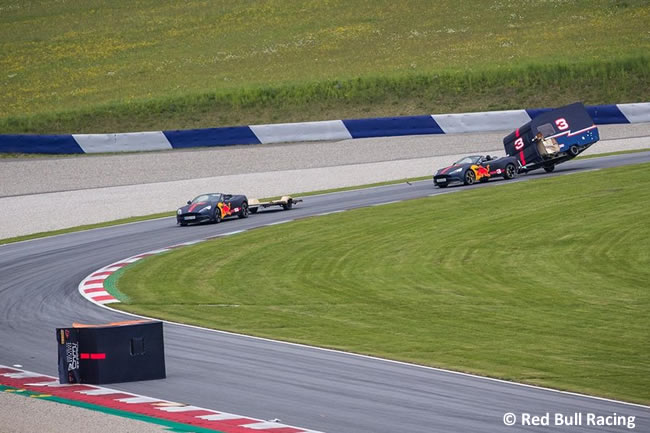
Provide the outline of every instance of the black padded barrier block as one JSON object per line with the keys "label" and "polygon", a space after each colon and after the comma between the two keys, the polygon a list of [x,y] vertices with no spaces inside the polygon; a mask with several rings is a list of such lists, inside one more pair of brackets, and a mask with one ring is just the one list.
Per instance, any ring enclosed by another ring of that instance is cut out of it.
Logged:
{"label": "black padded barrier block", "polygon": [[57,329],[57,340],[59,344],[59,379],[61,383],[76,383],[103,384],[166,378],[164,354],[163,329],[162,322],[146,321],[144,322],[88,326]]}

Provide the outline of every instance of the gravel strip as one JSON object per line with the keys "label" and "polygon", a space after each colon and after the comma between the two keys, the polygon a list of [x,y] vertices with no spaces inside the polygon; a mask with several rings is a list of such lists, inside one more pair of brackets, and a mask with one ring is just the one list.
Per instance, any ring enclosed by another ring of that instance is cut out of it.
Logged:
{"label": "gravel strip", "polygon": [[153,433],[170,432],[162,426],[82,408],[57,403],[38,398],[32,398],[8,392],[0,392],[0,431],[7,433],[23,433],[40,432],[55,433],[88,432],[137,433]]}
{"label": "gravel strip", "polygon": [[[503,153],[502,139],[510,130],[496,133],[386,137],[328,142],[242,146],[146,153],[30,159],[0,159],[0,197],[50,192],[194,179],[231,175],[346,165],[451,155],[491,152]],[[603,143],[609,140],[646,136],[650,135],[650,124],[644,124],[603,126],[599,128],[603,140],[593,148],[601,148]]]}

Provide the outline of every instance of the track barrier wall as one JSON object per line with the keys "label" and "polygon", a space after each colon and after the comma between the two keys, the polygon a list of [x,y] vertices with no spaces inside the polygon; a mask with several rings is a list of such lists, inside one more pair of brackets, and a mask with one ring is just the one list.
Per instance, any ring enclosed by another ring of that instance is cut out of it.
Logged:
{"label": "track barrier wall", "polygon": [[[434,134],[447,134],[496,131],[514,129],[551,108],[466,113],[323,121],[181,130],[103,134],[36,135],[26,134],[10,134],[0,135],[0,153],[66,154],[147,151],[185,148],[311,141],[328,141],[358,138]],[[587,110],[597,125],[650,122],[650,102],[626,104],[587,106]]]}

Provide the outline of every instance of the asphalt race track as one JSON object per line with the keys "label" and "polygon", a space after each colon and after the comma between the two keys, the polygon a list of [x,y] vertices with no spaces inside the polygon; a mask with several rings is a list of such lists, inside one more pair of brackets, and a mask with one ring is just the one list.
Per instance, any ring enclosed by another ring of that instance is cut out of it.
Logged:
{"label": "asphalt race track", "polygon": [[[650,432],[650,408],[447,372],[434,369],[172,324],[165,324],[165,341],[168,379],[163,380],[109,385],[113,388],[140,394],[263,419],[280,419],[283,423],[330,433],[460,432],[579,431],[617,432],[629,430],[624,426],[587,427],[504,426],[503,417],[506,412],[542,415],[549,412],[636,416],[634,431]],[[21,364],[25,369],[51,375],[57,375],[55,327],[70,326],[73,322],[96,323],[124,320],[125,316],[96,306],[83,299],[77,290],[78,283],[90,273],[112,262],[147,251],[219,234],[303,217],[468,189],[454,186],[441,191],[427,181],[310,197],[291,211],[264,211],[245,220],[229,220],[220,224],[180,228],[169,218],[98,229],[0,246],[0,365]],[[650,152],[639,153],[573,161],[560,165],[552,175],[535,172],[519,177],[519,181],[650,161]],[[506,184],[503,180],[470,187],[483,188]]]}

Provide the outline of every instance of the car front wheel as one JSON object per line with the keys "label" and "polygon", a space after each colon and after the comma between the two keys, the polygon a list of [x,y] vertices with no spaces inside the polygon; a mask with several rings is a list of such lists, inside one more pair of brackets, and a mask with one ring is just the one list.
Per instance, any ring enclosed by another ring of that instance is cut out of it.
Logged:
{"label": "car front wheel", "polygon": [[555,165],[548,165],[543,167],[546,173],[552,173],[554,171],[555,167]]}
{"label": "car front wheel", "polygon": [[214,223],[220,223],[222,220],[221,210],[218,206],[215,211],[215,214],[213,220]]}
{"label": "car front wheel", "polygon": [[464,179],[464,184],[467,185],[471,185],[475,183],[476,177],[474,171],[470,170],[468,170],[465,172]]}

